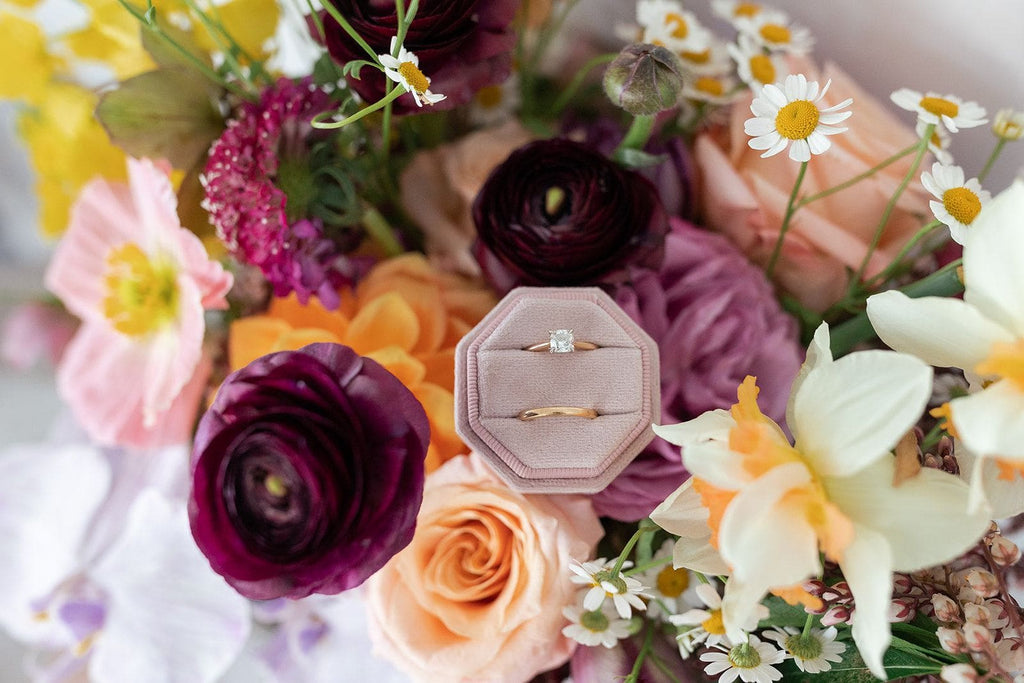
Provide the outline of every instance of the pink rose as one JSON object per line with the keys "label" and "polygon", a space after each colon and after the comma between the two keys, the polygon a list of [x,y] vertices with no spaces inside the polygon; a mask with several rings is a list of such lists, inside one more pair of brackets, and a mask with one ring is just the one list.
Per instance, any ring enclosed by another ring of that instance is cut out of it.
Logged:
{"label": "pink rose", "polygon": [[587,558],[603,532],[587,498],[582,496],[526,495],[512,491],[495,477],[478,455],[473,454],[452,459],[428,477],[413,542],[366,583],[370,634],[378,652],[417,681],[483,681],[509,683],[530,680],[535,674],[562,665],[571,655],[576,644],[560,632],[566,623],[560,608],[573,602],[576,588],[570,580],[569,560]]}
{"label": "pink rose", "polygon": [[453,143],[417,154],[401,174],[400,190],[403,207],[424,232],[426,252],[434,266],[442,270],[474,276],[480,275],[480,268],[470,249],[477,236],[470,210],[476,195],[493,168],[505,160],[512,151],[531,140],[533,136],[516,121],[510,121],[502,126],[483,130],[468,135]]}
{"label": "pink rose", "polygon": [[[805,305],[819,312],[842,297],[847,281],[846,268],[858,269],[888,201],[910,166],[912,154],[856,185],[800,209],[792,221],[774,274],[778,284]],[[784,211],[800,165],[783,154],[764,159],[747,145],[749,138],[743,131],[744,121],[750,117],[749,98],[734,105],[727,129],[699,136],[694,147],[697,164],[703,176],[702,189],[707,225],[726,234],[753,262],[765,265],[776,242]],[[822,104],[829,107],[848,97],[853,97],[853,115],[846,124],[849,131],[830,137],[833,149],[811,160],[800,193],[806,197],[856,176],[916,141],[912,129],[864,91],[834,65],[828,65],[820,77],[810,62],[793,62],[793,73],[801,72],[822,84],[831,77],[833,83]],[[899,200],[867,269],[868,277],[884,268],[922,223],[918,215],[928,215],[927,194],[915,179]]]}

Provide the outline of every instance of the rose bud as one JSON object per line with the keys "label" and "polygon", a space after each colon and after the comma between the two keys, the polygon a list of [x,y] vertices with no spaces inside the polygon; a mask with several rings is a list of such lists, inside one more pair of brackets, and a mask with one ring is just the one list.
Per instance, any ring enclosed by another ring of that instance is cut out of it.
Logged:
{"label": "rose bud", "polygon": [[656,269],[660,264],[668,221],[653,185],[637,173],[625,169],[584,145],[563,138],[532,142],[516,150],[492,172],[475,199],[472,215],[479,235],[474,251],[489,281],[499,291],[507,291],[517,285],[570,286],[612,281],[628,266]]}
{"label": "rose bud", "polygon": [[605,93],[613,103],[635,116],[650,116],[675,107],[684,84],[681,72],[682,66],[678,57],[665,47],[648,44],[636,44],[625,47],[605,71],[603,82]]}
{"label": "rose bud", "polygon": [[266,354],[227,377],[198,427],[193,449],[193,486],[188,507],[193,536],[215,571],[244,596],[252,599],[301,598],[313,593],[333,594],[359,585],[411,541],[423,491],[425,455],[429,438],[428,422],[422,406],[396,377],[374,362],[339,344],[317,343],[299,350]]}

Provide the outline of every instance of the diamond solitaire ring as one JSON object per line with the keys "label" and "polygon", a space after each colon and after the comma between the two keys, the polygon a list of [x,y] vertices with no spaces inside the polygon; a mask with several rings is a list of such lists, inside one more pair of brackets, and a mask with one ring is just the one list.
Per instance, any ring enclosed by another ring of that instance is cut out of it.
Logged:
{"label": "diamond solitaire ring", "polygon": [[549,341],[538,343],[524,348],[528,351],[547,351],[551,353],[568,353],[579,350],[593,350],[599,348],[599,346],[591,342],[575,340],[574,334],[572,329],[557,329],[548,331],[550,336]]}

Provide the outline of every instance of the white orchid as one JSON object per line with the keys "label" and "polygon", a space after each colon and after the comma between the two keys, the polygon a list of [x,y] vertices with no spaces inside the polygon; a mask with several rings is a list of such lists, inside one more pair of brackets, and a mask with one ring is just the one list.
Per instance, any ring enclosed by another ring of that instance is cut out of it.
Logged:
{"label": "white orchid", "polygon": [[[935,366],[962,368],[971,382],[972,394],[949,401],[948,410],[954,433],[976,459],[972,476],[972,508],[981,503],[985,485],[996,516],[1008,516],[1024,510],[1024,494],[1018,478],[1024,466],[1024,296],[1024,181],[1019,180],[988,204],[964,237],[963,272],[965,291],[963,299],[936,297],[911,298],[892,290],[868,298],[867,313],[880,339],[894,349],[914,355]],[[992,495],[1002,488],[1003,495]],[[1001,479],[994,464],[1002,471]]]}
{"label": "white orchid", "polygon": [[[826,325],[817,330],[806,361],[794,383],[786,418],[796,440],[792,446],[780,427],[760,412],[756,403],[757,386],[750,376],[738,390],[739,402],[729,411],[712,411],[681,425],[654,427],[657,434],[678,445],[695,482],[674,499],[677,506],[687,507],[696,492],[708,507],[711,537],[730,572],[723,599],[723,618],[729,638],[741,638],[742,627],[768,591],[789,589],[822,572],[819,552],[839,564],[857,602],[853,635],[863,658],[873,673],[883,678],[882,657],[890,641],[888,614],[894,571],[912,571],[950,560],[976,541],[988,526],[986,514],[966,514],[967,485],[942,471],[925,469],[902,481],[895,482],[896,459],[889,453],[920,417],[930,394],[931,369],[914,357],[886,351],[863,351],[832,361]],[[655,520],[672,512],[661,508],[654,516]],[[707,562],[707,556],[692,550],[691,556]]]}

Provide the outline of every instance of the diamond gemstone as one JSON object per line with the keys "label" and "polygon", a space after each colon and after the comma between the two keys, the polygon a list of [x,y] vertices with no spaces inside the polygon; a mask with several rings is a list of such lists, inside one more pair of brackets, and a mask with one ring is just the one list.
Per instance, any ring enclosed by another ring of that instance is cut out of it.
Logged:
{"label": "diamond gemstone", "polygon": [[550,337],[549,348],[550,353],[566,353],[574,351],[574,337],[573,330],[568,329],[549,330]]}

